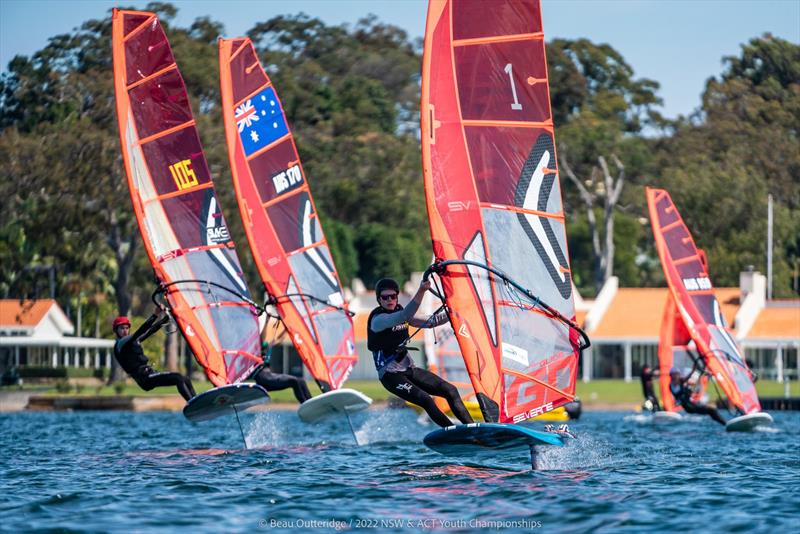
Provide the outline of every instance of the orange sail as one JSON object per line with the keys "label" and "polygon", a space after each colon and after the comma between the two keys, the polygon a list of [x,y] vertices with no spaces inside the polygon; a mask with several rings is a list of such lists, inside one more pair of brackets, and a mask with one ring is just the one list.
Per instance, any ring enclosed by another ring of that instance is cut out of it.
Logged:
{"label": "orange sail", "polygon": [[357,360],[351,314],[347,309],[339,279],[309,188],[281,103],[269,78],[263,69],[250,39],[219,40],[221,91],[227,143],[234,184],[246,234],[264,287],[273,300],[298,353],[323,392],[340,388]]}
{"label": "orange sail", "polygon": [[170,310],[196,358],[216,387],[246,379],[260,361],[257,308],[250,298],[233,242],[220,208],[192,114],[186,89],[166,36],[155,14],[114,9],[112,29],[115,89],[121,147],[133,206],[147,253]]}
{"label": "orange sail", "polygon": [[539,0],[500,0],[489,3],[478,0],[433,0],[429,4],[423,61],[421,115],[423,163],[426,198],[437,272],[442,276],[443,294],[462,356],[486,422],[518,422],[551,410],[574,399],[580,349],[588,347],[588,339],[576,326],[563,210],[557,168]]}
{"label": "orange sail", "polygon": [[[656,245],[670,290],[673,310],[671,315],[679,317],[682,324],[678,329],[683,329],[693,340],[709,373],[725,393],[731,405],[744,415],[760,411],[760,405],[752,376],[727,325],[713,290],[703,252],[698,250],[690,233],[667,191],[660,189],[647,188],[646,192],[651,221]],[[670,400],[672,395],[662,395]],[[664,379],[662,370],[662,385]]]}

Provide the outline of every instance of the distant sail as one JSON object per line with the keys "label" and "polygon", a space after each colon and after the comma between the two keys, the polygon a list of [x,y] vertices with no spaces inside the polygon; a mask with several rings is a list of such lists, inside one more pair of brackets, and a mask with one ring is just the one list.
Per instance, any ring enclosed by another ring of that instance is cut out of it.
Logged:
{"label": "distant sail", "polygon": [[539,0],[502,0],[489,3],[478,0],[433,0],[429,3],[423,60],[421,118],[425,188],[434,253],[443,268],[443,289],[456,337],[486,422],[519,422],[574,400],[579,353],[589,342],[576,326],[563,210],[558,176]]}
{"label": "distant sail", "polygon": [[727,325],[713,290],[703,253],[698,250],[688,229],[677,210],[668,192],[660,189],[647,188],[646,193],[655,241],[674,304],[686,330],[693,340],[705,361],[709,372],[728,398],[731,404],[744,414],[748,414],[760,411],[760,405],[751,374]]}
{"label": "distant sail", "polygon": [[339,388],[347,378],[357,360],[355,349],[353,323],[347,312],[343,292],[281,103],[269,78],[264,71],[250,39],[219,40],[221,91],[229,157],[244,227],[264,286],[269,294],[277,299],[277,309],[302,360],[324,392]]}
{"label": "distant sail", "polygon": [[[666,411],[677,411],[681,408],[676,403],[669,389],[670,381],[670,372],[672,368],[678,368],[684,377],[693,370],[699,373],[697,358],[701,358],[693,341],[683,322],[671,293],[667,299],[662,318],[658,350],[659,366],[659,378],[661,398],[661,408]],[[707,376],[698,376],[692,400],[701,401],[706,392]]]}
{"label": "distant sail", "polygon": [[226,223],[220,208],[195,125],[185,86],[162,27],[154,13],[114,10],[112,34],[116,99],[121,145],[133,206],[147,253],[173,315],[192,351],[211,381],[217,386],[238,382],[246,378],[260,361],[258,321]]}

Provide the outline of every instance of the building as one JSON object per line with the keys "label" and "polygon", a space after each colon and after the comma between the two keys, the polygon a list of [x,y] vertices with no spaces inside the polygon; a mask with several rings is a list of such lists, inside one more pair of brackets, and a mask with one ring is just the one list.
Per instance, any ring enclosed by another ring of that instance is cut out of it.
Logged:
{"label": "building", "polygon": [[97,368],[109,366],[113,352],[114,340],[92,338],[74,337],[74,326],[55,300],[30,300],[0,299],[0,369],[16,366],[59,367],[76,367]]}
{"label": "building", "polygon": [[[619,288],[616,277],[611,277],[602,289],[586,314],[583,325],[592,342],[592,347],[585,352],[581,364],[581,376],[584,381],[609,378],[622,378],[628,381],[637,375],[644,364],[657,365],[658,341],[663,310],[669,295],[668,288]],[[800,363],[797,358],[800,347],[800,300],[766,300],[766,278],[758,272],[745,272],[740,275],[740,288],[715,288],[715,293],[723,314],[744,352],[745,358],[751,361],[757,374],[766,379],[782,381],[800,378]]]}

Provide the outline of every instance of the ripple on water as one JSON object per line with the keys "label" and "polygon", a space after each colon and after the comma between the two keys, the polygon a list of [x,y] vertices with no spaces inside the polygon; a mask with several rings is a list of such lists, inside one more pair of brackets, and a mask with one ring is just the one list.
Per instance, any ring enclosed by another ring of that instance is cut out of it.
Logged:
{"label": "ripple on water", "polygon": [[[800,454],[800,413],[775,413],[777,432],[730,434],[707,419],[667,427],[628,418],[622,413],[588,413],[572,426],[579,437],[563,448],[540,448],[536,473],[529,470],[527,454],[481,460],[446,457],[426,448],[420,441],[433,427],[419,424],[415,411],[401,409],[364,411],[352,417],[359,447],[344,418],[313,426],[301,423],[294,412],[265,411],[241,414],[248,448],[244,447],[236,418],[222,418],[202,424],[188,423],[180,414],[108,412],[2,414],[0,447],[3,452],[0,482],[1,531],[55,530],[90,532],[211,532],[253,530],[263,521],[390,520],[430,520],[425,530],[472,531],[468,521],[511,521],[525,517],[565,532],[604,530],[628,532],[686,530],[688,514],[692,528],[723,532],[792,530],[800,504]],[[386,522],[381,531],[400,530]]]}

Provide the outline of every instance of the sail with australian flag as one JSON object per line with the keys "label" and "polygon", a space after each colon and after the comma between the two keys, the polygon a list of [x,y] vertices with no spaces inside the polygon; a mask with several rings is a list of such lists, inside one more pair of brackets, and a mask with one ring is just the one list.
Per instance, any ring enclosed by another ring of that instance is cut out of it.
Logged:
{"label": "sail with australian flag", "polygon": [[[193,353],[214,386],[235,384],[247,378],[260,362],[259,347],[258,309],[251,299],[234,246],[221,210],[193,117],[186,88],[163,28],[154,13],[114,9],[112,32],[116,100],[121,145],[132,203],[147,254],[159,284],[158,289]],[[260,398],[268,399],[264,391]]]}
{"label": "sail with australian flag", "polygon": [[485,422],[518,423],[573,401],[580,353],[590,341],[576,324],[563,209],[558,177],[540,5],[538,0],[505,0],[487,3],[477,0],[432,0],[429,4],[423,63],[421,116],[424,182],[435,261],[430,271],[439,273],[442,282],[440,291]]}
{"label": "sail with australian flag", "polygon": [[261,65],[255,49],[249,38],[219,40],[220,82],[229,158],[244,228],[261,278],[301,358],[323,392],[338,390],[347,378],[357,359],[351,315],[347,308],[339,279],[281,103],[269,78]]}

